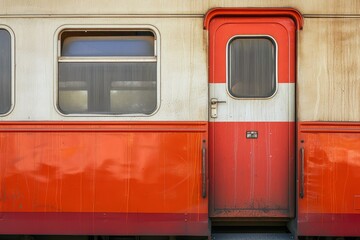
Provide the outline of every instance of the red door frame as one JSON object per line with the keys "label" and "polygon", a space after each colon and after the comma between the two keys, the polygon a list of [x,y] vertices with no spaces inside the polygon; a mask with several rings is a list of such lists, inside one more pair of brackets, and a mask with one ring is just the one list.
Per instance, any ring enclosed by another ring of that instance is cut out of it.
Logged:
{"label": "red door frame", "polygon": [[[241,19],[246,21],[246,19],[250,22],[255,21],[258,19],[273,19],[277,18],[280,22],[283,17],[291,19],[296,28],[295,31],[301,29],[303,25],[303,19],[301,15],[297,10],[288,8],[274,9],[261,9],[253,8],[249,9],[239,8],[217,8],[211,10],[206,14],[204,22],[204,29],[210,30],[210,22],[216,18],[217,18],[217,25],[220,25],[228,19]],[[249,214],[245,211],[240,214],[235,211],[217,212],[215,210],[214,203],[214,199],[210,199],[209,209],[210,217],[237,217],[241,216],[258,217],[293,217],[294,205],[290,206],[288,213],[277,211],[269,212],[257,215],[257,211],[249,211]],[[214,36],[211,32],[215,32],[214,28],[210,33],[209,56],[209,83],[216,82],[223,78],[213,74],[214,56],[215,48],[211,43]],[[290,83],[295,81],[295,44],[295,40],[290,52],[291,55],[289,59],[293,62],[289,68],[284,72],[288,71],[293,78],[293,80],[289,79]],[[289,202],[294,202],[294,197],[292,193],[296,187],[293,179],[289,191]],[[294,147],[290,158],[294,159],[295,141],[295,136],[293,131],[290,138],[292,138],[290,141]],[[220,67],[220,76],[224,75],[226,66],[221,62],[215,65]],[[214,182],[210,180],[210,191],[214,189]],[[209,144],[210,152],[211,152],[214,145],[210,140]],[[279,78],[279,82],[289,81],[284,78]],[[212,155],[210,154],[210,160],[209,164],[212,165]],[[295,166],[295,162],[290,163],[293,169]],[[214,175],[210,172],[209,176],[211,179]],[[212,122],[209,125],[211,134]],[[280,73],[281,66],[279,66],[279,75],[283,73]],[[278,63],[283,64],[287,69],[286,63]],[[291,126],[295,129],[294,122]],[[280,53],[279,62],[281,59],[281,51]],[[262,20],[259,20],[260,25]],[[294,178],[293,172],[292,177]],[[293,37],[295,38],[295,33]],[[255,30],[254,34],[256,34]]]}

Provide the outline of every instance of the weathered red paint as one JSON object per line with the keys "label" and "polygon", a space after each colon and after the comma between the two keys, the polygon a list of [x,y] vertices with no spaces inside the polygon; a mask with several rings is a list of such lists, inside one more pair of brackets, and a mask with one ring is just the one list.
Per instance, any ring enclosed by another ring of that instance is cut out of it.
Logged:
{"label": "weathered red paint", "polygon": [[0,234],[45,234],[52,235],[56,234],[67,235],[183,235],[184,233],[195,236],[200,236],[208,233],[208,215],[204,214],[184,213],[180,214],[168,213],[134,213],[90,212],[34,212],[30,213],[16,212],[5,212],[0,214]]}
{"label": "weathered red paint", "polygon": [[300,213],[298,220],[298,235],[305,236],[350,236],[360,236],[360,230],[359,226],[360,220],[360,214],[348,214],[328,213],[324,213],[320,214],[316,213],[308,213],[305,215]]}
{"label": "weathered red paint", "polygon": [[302,15],[299,11],[293,8],[270,8],[272,9],[266,8],[214,8],[209,10],[205,16],[203,25],[205,29],[209,29],[210,21],[217,17],[229,17],[248,18],[246,17],[261,18],[265,17],[269,18],[282,17],[291,18],[294,22],[298,30],[300,30],[303,28],[304,22]]}
{"label": "weathered red paint", "polygon": [[287,18],[214,18],[211,22],[209,29],[210,36],[209,43],[209,63],[210,67],[209,74],[209,83],[226,83],[226,71],[227,67],[226,62],[226,56],[227,44],[230,38],[237,35],[247,35],[262,36],[267,35],[273,37],[277,43],[278,53],[278,83],[295,83],[295,54],[296,44],[295,46],[296,37],[295,33],[296,29],[292,20]]}
{"label": "weathered red paint", "polygon": [[[210,187],[211,191],[210,208],[210,217],[269,217],[288,218],[294,216],[294,187],[295,161],[294,157],[295,145],[295,128],[294,119],[290,119],[286,122],[280,122],[270,119],[261,119],[257,121],[255,116],[253,121],[245,122],[237,122],[230,119],[226,122],[219,122],[215,119],[210,125],[209,135],[210,147]],[[243,9],[218,9],[208,13],[205,24],[209,30],[209,84],[226,83],[226,74],[227,44],[232,37],[240,35],[249,36],[271,36],[277,43],[278,60],[277,64],[278,78],[278,83],[295,83],[295,69],[296,23],[291,18],[278,15],[276,10],[251,10],[247,12]],[[259,134],[259,139],[246,139],[246,132],[250,130],[256,130]],[[295,107],[278,106],[278,108],[287,111]],[[267,101],[265,98],[260,101]]]}
{"label": "weathered red paint", "polygon": [[[217,139],[210,142],[209,147],[209,171],[211,198],[210,199],[210,216],[217,217],[292,217],[294,212],[294,170],[295,166],[294,155],[295,138],[294,134],[295,122],[255,122],[251,123],[235,122],[233,123],[210,123],[210,129],[209,133],[210,139]],[[258,139],[246,139],[246,131],[250,129],[257,129],[259,135]]]}
{"label": "weathered red paint", "polygon": [[[63,231],[71,222],[75,225],[71,229],[84,229],[83,234],[106,234],[102,227],[109,227],[109,234],[117,233],[142,234],[184,234],[207,235],[207,220],[206,216],[208,211],[207,199],[201,196],[202,182],[202,149],[206,145],[208,124],[204,122],[180,122],[168,123],[155,122],[149,123],[111,122],[3,122],[0,125],[0,213],[0,233],[14,233],[22,234],[26,224],[40,230],[35,234],[72,234],[72,230]],[[83,218],[88,215],[92,220],[66,222],[72,213]],[[29,216],[42,216],[41,221],[27,222],[23,218],[29,219]],[[22,223],[24,228],[19,227],[17,231],[11,232],[7,229],[15,229],[15,222]],[[169,228],[159,225],[155,227],[156,223],[169,221]],[[49,230],[38,228],[43,224],[47,225]],[[148,219],[156,216],[153,221]],[[175,219],[167,217],[177,216]],[[105,221],[111,225],[106,226]]]}
{"label": "weathered red paint", "polygon": [[[359,236],[360,232],[359,228],[360,224],[360,204],[359,206],[360,195],[360,123],[332,122],[303,122],[298,124],[298,160],[298,227],[299,235],[324,236]],[[301,175],[301,167],[302,161],[299,149],[303,149],[304,153],[303,159],[304,161],[304,196],[300,197],[299,190],[300,192],[302,182]]]}

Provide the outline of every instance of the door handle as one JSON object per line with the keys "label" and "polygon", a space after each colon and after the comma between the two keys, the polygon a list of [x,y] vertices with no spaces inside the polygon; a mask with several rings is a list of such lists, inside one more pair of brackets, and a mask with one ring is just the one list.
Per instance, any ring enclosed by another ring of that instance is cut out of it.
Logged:
{"label": "door handle", "polygon": [[300,194],[299,192],[300,198],[304,198],[304,168],[305,163],[304,161],[305,151],[303,147],[301,147],[300,150]]}
{"label": "door handle", "polygon": [[219,103],[226,103],[226,101],[224,100],[219,100],[216,98],[211,98],[210,102],[211,104],[211,105]]}
{"label": "door handle", "polygon": [[203,139],[202,152],[201,168],[202,182],[202,198],[206,198],[207,193],[206,192],[206,186],[207,188],[206,181],[206,143],[205,145],[206,141],[204,140]]}
{"label": "door handle", "polygon": [[227,102],[223,100],[219,100],[216,98],[212,98],[210,99],[211,113],[211,118],[217,118],[217,105],[220,103],[225,103]]}

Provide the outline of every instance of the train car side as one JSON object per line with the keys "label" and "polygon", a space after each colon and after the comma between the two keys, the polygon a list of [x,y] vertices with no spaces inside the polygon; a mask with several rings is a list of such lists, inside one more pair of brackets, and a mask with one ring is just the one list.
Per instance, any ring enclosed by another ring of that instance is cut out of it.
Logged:
{"label": "train car side", "polygon": [[282,237],[308,238],[325,237],[360,237],[360,68],[359,54],[360,48],[360,3],[356,0],[339,1],[333,0],[305,1],[257,0],[202,1],[182,0],[145,2],[140,0],[74,1],[54,1],[0,0],[0,137],[0,234],[37,235],[49,235],[157,236],[208,237],[240,239],[252,231],[284,230]]}

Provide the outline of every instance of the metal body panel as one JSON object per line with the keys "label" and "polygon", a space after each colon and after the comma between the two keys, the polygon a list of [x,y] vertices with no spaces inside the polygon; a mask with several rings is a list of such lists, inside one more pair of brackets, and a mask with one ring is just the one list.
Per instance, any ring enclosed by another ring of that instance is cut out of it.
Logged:
{"label": "metal body panel", "polygon": [[[219,155],[215,141],[210,141],[210,217],[262,217],[272,220],[276,217],[293,218],[294,193],[297,197],[298,236],[360,236],[359,148],[360,90],[359,72],[360,30],[360,2],[356,0],[288,0],[174,0],[170,1],[78,0],[49,1],[45,0],[0,0],[0,26],[6,28],[12,34],[14,70],[13,110],[0,118],[0,233],[39,234],[208,235],[208,216],[207,199],[202,198],[204,191],[203,182],[208,181],[201,165],[206,159],[202,154],[207,132],[222,139],[219,146],[226,150],[225,159],[215,162]],[[160,110],[151,116],[63,116],[56,109],[56,78],[58,42],[57,30],[67,26],[106,28],[137,28],[150,27],[158,30],[160,54]],[[269,102],[247,100],[240,104],[226,92],[225,68],[208,83],[208,61],[208,50],[213,51],[208,41],[208,31],[204,30],[204,16],[214,8],[229,8],[229,12],[246,7],[252,11],[293,7],[301,12],[294,28],[299,30],[304,16],[304,29],[298,32],[297,47],[290,43],[291,53],[298,53],[278,65],[280,69],[290,68],[290,74],[279,71],[279,90]],[[228,103],[218,103],[217,120],[208,117],[208,94]],[[249,172],[245,172],[233,158],[252,154],[265,156],[266,164],[259,164],[253,157],[241,162]],[[294,121],[298,121],[298,155],[294,151]],[[298,186],[295,192],[294,173],[294,155],[297,155]],[[272,160],[288,154],[289,162]],[[244,185],[238,185],[249,173],[253,174]],[[267,143],[259,147],[255,143],[257,139]],[[296,114],[293,98],[296,90]],[[214,198],[215,193],[227,198]],[[282,102],[282,108],[272,108]],[[289,189],[289,195],[284,194],[284,189]],[[288,149],[286,154],[278,149]],[[243,145],[251,151],[243,151]],[[303,175],[304,187],[300,186]],[[243,171],[241,175],[234,174]]]}
{"label": "metal body panel", "polygon": [[[41,18],[8,18],[2,19],[2,23],[14,31],[16,50],[15,67],[15,106],[12,113],[0,118],[0,121],[46,121],[67,120],[71,121],[98,120],[112,121],[116,120],[127,121],[207,121],[207,94],[206,39],[202,30],[202,18],[175,18],[166,20],[159,18],[54,18],[47,19]],[[57,83],[56,75],[57,63],[57,31],[67,26],[71,27],[108,29],[115,28],[152,28],[159,30],[159,45],[161,58],[159,74],[160,80],[159,108],[155,115],[149,116],[84,116],[80,117],[72,116],[62,116],[56,109],[56,99],[54,99]]]}
{"label": "metal body panel", "polygon": [[210,83],[209,90],[210,96],[215,96],[220,100],[226,101],[226,104],[220,103],[218,106],[218,118],[209,118],[210,122],[218,121],[223,122],[254,122],[259,121],[263,122],[274,121],[280,122],[295,121],[295,83],[281,83],[277,92],[273,98],[264,101],[263,99],[251,100],[246,100],[244,99],[240,100],[232,98],[227,92],[227,85],[224,83]]}
{"label": "metal body panel", "polygon": [[[208,235],[208,218],[207,214],[178,213],[124,213],[102,212],[33,212],[29,213],[19,212],[4,212],[0,215],[2,220],[0,234],[58,235],[123,235],[127,236],[131,235],[144,236],[154,235],[158,236],[179,235],[204,236]],[[48,239],[52,237],[44,236]],[[78,238],[82,239],[83,237],[79,236]]]}
{"label": "metal body panel", "polygon": [[[29,123],[9,122],[0,124],[0,150],[1,154],[0,183],[1,200],[0,205],[1,212],[0,233],[11,234],[28,234],[32,233],[61,234],[90,234],[126,234],[207,235],[208,209],[207,198],[202,195],[203,182],[201,177],[203,173],[202,149],[206,148],[207,136],[207,122],[149,123],[106,123],[92,122],[74,123],[45,122]],[[18,219],[21,224],[32,226],[38,230],[44,222],[51,227],[43,231],[32,231],[15,224]],[[85,221],[75,220],[66,222],[72,215],[81,219],[91,217],[94,221]],[[155,224],[170,221],[169,229],[160,230],[163,226]],[[41,217],[30,224],[25,220],[37,215]],[[63,225],[68,226],[70,222],[77,225],[65,230]],[[108,231],[103,230],[105,221],[109,222]]]}
{"label": "metal body panel", "polygon": [[[216,122],[210,124],[209,138],[210,136],[209,172],[211,197],[210,200],[210,216],[215,217],[292,217],[294,213],[294,176],[295,172],[294,153],[295,139],[294,130],[295,126],[294,122]],[[246,132],[250,130],[256,130],[258,137],[255,139],[247,139]]]}
{"label": "metal body panel", "polygon": [[[330,122],[326,123],[312,122],[302,122],[298,124],[299,133],[298,144],[298,151],[303,148],[303,156],[299,155],[298,168],[299,184],[298,189],[303,189],[303,194],[298,193],[298,227],[299,235],[326,236],[359,236],[360,208],[360,165],[360,125],[357,123],[350,123]],[[301,174],[305,177],[300,178]]]}
{"label": "metal body panel", "polygon": [[305,19],[306,28],[299,35],[298,67],[299,69],[297,91],[299,94],[297,102],[299,121],[359,121],[360,117],[360,83],[359,79],[360,71],[360,63],[359,59],[360,49],[360,37],[358,33],[360,30],[360,19],[331,19]]}
{"label": "metal body panel", "polygon": [[157,14],[163,15],[184,14],[189,14],[204,15],[209,9],[217,7],[245,7],[249,8],[254,7],[269,8],[293,7],[305,14],[360,14],[360,3],[356,0],[319,0],[315,1],[311,0],[304,0],[300,1],[296,0],[239,0],[200,0],[196,1],[190,0],[174,0],[170,1],[156,0],[145,2],[141,0],[134,0],[130,2],[125,0],[112,0],[100,1],[96,0],[80,1],[64,0],[60,2],[50,2],[46,0],[33,0],[29,1],[23,0],[1,0],[1,6],[0,15],[23,15],[21,14],[31,15],[43,14],[49,17],[58,14],[62,15],[65,14],[103,15],[114,14],[126,15]]}
{"label": "metal body panel", "polygon": [[[210,97],[224,102],[217,105],[219,110],[216,118],[211,119],[209,132],[210,150],[209,161],[210,191],[210,217],[243,217],[247,218],[260,217],[268,217],[289,218],[294,216],[294,161],[295,139],[294,108],[295,100],[294,91],[295,79],[295,24],[290,18],[280,17],[254,18],[246,17],[235,17],[236,15],[230,17],[216,16],[209,20],[209,69]],[[270,36],[276,40],[278,57],[277,68],[279,89],[273,97],[261,99],[237,99],[230,97],[227,88],[226,54],[227,44],[232,36]]]}

